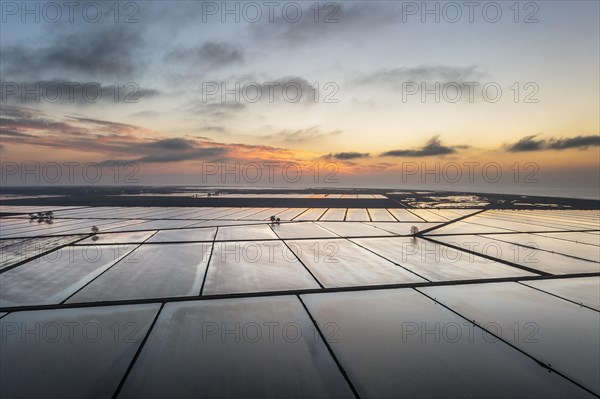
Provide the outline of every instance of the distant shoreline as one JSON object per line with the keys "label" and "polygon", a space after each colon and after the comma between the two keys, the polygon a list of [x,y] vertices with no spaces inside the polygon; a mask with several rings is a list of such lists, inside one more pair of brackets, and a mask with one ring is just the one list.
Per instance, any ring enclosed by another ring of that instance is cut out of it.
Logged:
{"label": "distant shoreline", "polygon": [[[0,199],[0,205],[57,206],[128,206],[151,207],[254,207],[323,208],[434,208],[438,209],[453,208],[500,209],[565,209],[596,210],[600,209],[600,201],[593,199],[570,198],[530,195],[496,194],[485,193],[389,189],[329,189],[325,188],[305,189],[286,189],[208,188],[176,187],[130,187],[108,186],[80,187],[53,187],[3,187]],[[284,197],[291,194],[379,194],[388,197],[383,199],[355,198],[328,198]],[[195,198],[195,193],[210,192],[215,196]],[[219,196],[224,193],[240,195],[240,197]],[[10,195],[22,196],[25,198],[9,198]],[[253,194],[247,198],[242,195]],[[260,197],[261,193],[269,196]],[[473,197],[472,204],[468,202]],[[275,195],[282,194],[282,198]]]}

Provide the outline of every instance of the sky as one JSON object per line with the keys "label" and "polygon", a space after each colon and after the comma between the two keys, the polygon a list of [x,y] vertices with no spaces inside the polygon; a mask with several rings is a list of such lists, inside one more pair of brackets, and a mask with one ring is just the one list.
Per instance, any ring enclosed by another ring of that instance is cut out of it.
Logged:
{"label": "sky", "polygon": [[286,186],[419,188],[599,198],[600,125],[599,37],[600,1],[477,2],[449,2],[355,1],[333,2],[79,1],[74,7],[65,2],[1,2],[0,45],[1,106],[0,115],[0,149],[3,184],[97,184]]}

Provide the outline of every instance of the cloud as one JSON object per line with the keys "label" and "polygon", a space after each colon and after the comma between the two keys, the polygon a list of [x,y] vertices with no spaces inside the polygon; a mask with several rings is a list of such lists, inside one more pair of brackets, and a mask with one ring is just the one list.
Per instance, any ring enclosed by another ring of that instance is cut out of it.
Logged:
{"label": "cloud", "polygon": [[143,62],[140,56],[140,51],[144,43],[142,35],[136,26],[126,27],[122,24],[113,24],[95,27],[91,24],[87,24],[86,29],[76,33],[50,34],[51,41],[44,45],[35,46],[15,45],[7,46],[2,49],[2,68],[4,74],[17,75],[40,76],[45,73],[74,73],[86,76],[105,76],[113,79],[118,78],[130,77],[141,68]]}
{"label": "cloud", "polygon": [[384,171],[388,170],[397,166],[398,165],[394,163],[380,162],[379,163],[371,164],[366,166],[367,170],[370,171]]}
{"label": "cloud", "polygon": [[[333,96],[332,87],[328,86],[327,90],[323,90],[306,79],[300,76],[285,76],[277,78],[261,77],[250,75],[232,76],[226,79],[203,82],[203,88],[202,99],[195,99],[189,108],[192,113],[213,113],[215,109],[225,108],[239,110],[243,109],[247,105],[252,105],[258,103],[284,103],[295,104],[299,103],[306,104],[317,103],[328,94]],[[328,101],[333,101],[336,97],[331,97]]]}
{"label": "cloud", "polygon": [[[1,108],[0,114],[0,123],[3,141],[24,145],[65,149],[88,152],[126,153],[134,151],[143,151],[144,147],[140,145],[138,137],[150,135],[150,130],[138,126],[108,121],[72,116],[68,116],[61,119],[57,119],[39,111],[11,106]],[[4,132],[8,132],[5,136]]]}
{"label": "cloud", "polygon": [[242,50],[231,44],[222,42],[207,42],[198,46],[190,48],[178,48],[168,53],[167,60],[172,61],[189,63],[195,66],[200,65],[204,65],[212,67],[220,67],[237,63],[241,63],[244,59],[244,55]]}
{"label": "cloud", "polygon": [[215,156],[224,154],[227,152],[227,148],[221,147],[211,147],[207,148],[202,148],[196,149],[186,152],[177,152],[165,154],[154,154],[143,157],[137,160],[137,162],[176,162],[188,160],[209,159]]}
{"label": "cloud", "polygon": [[225,133],[226,131],[225,127],[221,126],[205,126],[201,128],[198,130],[205,132],[210,132]]}
{"label": "cloud", "polygon": [[523,138],[514,143],[505,145],[504,149],[509,152],[527,152],[536,151],[555,150],[578,149],[586,149],[593,146],[600,146],[600,136],[596,135],[580,136],[569,138],[562,138],[558,139],[554,138],[544,139],[536,139],[537,135],[530,135]]}
{"label": "cloud", "polygon": [[[10,106],[0,109],[2,142],[18,144],[24,148],[36,147],[66,150],[70,153],[79,153],[83,158],[83,153],[94,154],[104,165],[116,162],[161,163],[172,163],[199,160],[214,162],[221,162],[228,160],[239,162],[272,160],[289,162],[290,158],[301,160],[317,156],[301,151],[262,145],[253,145],[229,143],[218,143],[206,138],[189,136],[183,137],[165,137],[154,131],[138,126],[116,122],[77,116],[67,116],[60,119],[48,116],[45,112]],[[53,151],[41,151],[40,154],[53,154]]]}
{"label": "cloud", "polygon": [[326,138],[342,134],[342,130],[336,130],[324,132],[317,125],[306,129],[290,130],[283,130],[273,135],[262,136],[263,139],[268,140],[273,140],[289,144],[296,143],[313,142],[325,139]]}
{"label": "cloud", "polygon": [[357,79],[356,82],[360,84],[376,84],[395,85],[405,82],[438,82],[442,84],[447,83],[460,83],[476,81],[486,75],[480,71],[476,65],[466,66],[462,67],[441,65],[425,66],[415,67],[402,67],[387,69],[381,69]]}
{"label": "cloud", "polygon": [[147,129],[138,127],[134,125],[102,120],[90,118],[67,116],[66,119],[69,120],[74,121],[88,125],[92,125],[92,129],[99,129],[106,130],[110,132],[119,133],[147,133],[150,131]]}
{"label": "cloud", "polygon": [[396,157],[421,157],[441,155],[446,155],[454,153],[459,149],[463,149],[469,147],[464,145],[458,146],[447,146],[443,145],[439,139],[439,136],[434,136],[422,147],[418,149],[406,150],[394,150],[382,153],[380,156],[385,157],[389,156]]}
{"label": "cloud", "polygon": [[12,118],[34,118],[35,116],[42,115],[42,111],[36,109],[25,107],[20,107],[9,105],[3,105],[1,109],[1,116]]}
{"label": "cloud", "polygon": [[[267,82],[259,84],[263,95],[260,100],[272,102],[272,101],[279,102],[284,101],[290,103],[303,102],[305,103],[318,102],[314,100],[322,98],[320,94],[320,89],[313,87],[313,83],[302,77],[298,76],[287,76],[275,79],[271,79]],[[271,98],[271,93],[273,94],[273,98]]]}
{"label": "cloud", "polygon": [[[315,85],[305,78],[298,76],[285,76],[277,78],[247,74],[243,75],[230,75],[224,79],[202,79],[202,86],[197,93],[190,88],[181,91],[180,94],[194,96],[185,98],[185,103],[180,107],[181,111],[193,117],[202,117],[202,123],[215,127],[214,131],[225,132],[221,128],[226,121],[243,116],[244,112],[251,108],[260,108],[265,112],[264,105],[280,104],[292,106],[299,104],[305,106],[327,101],[336,101],[334,87]],[[169,91],[164,91],[165,95],[169,95]]]}
{"label": "cloud", "polygon": [[180,138],[174,138],[170,139],[167,139],[155,141],[147,144],[147,147],[152,148],[162,149],[169,150],[186,150],[193,149],[195,145],[194,146],[194,141]]}
{"label": "cloud", "polygon": [[536,135],[531,135],[525,137],[514,143],[506,146],[506,150],[510,152],[538,151],[545,149],[546,145],[545,140],[535,140]]}
{"label": "cloud", "polygon": [[330,153],[323,158],[328,159],[347,160],[364,158],[368,158],[370,155],[369,153],[349,152],[343,152],[339,153]]}
{"label": "cloud", "polygon": [[160,115],[159,112],[151,110],[144,110],[146,111],[141,111],[132,113],[131,116],[133,117],[148,118],[152,118],[157,117]]}
{"label": "cloud", "polygon": [[587,136],[578,136],[570,138],[550,139],[548,143],[548,148],[554,150],[573,149],[571,148],[586,149],[592,146],[600,146],[600,135],[589,135]]}
{"label": "cloud", "polygon": [[190,114],[210,118],[213,123],[219,123],[223,120],[231,119],[235,117],[246,109],[246,105],[239,102],[210,102],[199,99],[195,99],[186,106],[183,110]]}
{"label": "cloud", "polygon": [[[325,38],[330,40],[336,37],[346,40],[349,34],[356,36],[361,36],[374,30],[399,21],[401,17],[400,7],[391,2],[383,6],[374,2],[349,4],[345,2],[337,2],[319,3],[317,18],[319,22],[315,23],[315,9],[312,3],[304,3],[300,2],[285,12],[276,9],[275,17],[271,20],[264,14],[264,20],[250,27],[251,36],[258,42],[262,44],[269,40],[285,44],[292,43],[295,47],[299,44],[313,41],[321,41]],[[295,8],[300,5],[302,16],[298,21],[291,22],[296,14]]]}
{"label": "cloud", "polygon": [[140,99],[155,97],[161,94],[157,89],[140,89],[138,85],[133,82],[123,83],[118,83],[118,89],[114,83],[110,85],[104,85],[97,82],[78,82],[57,78],[51,80],[47,80],[11,82],[5,81],[0,85],[0,96],[5,103],[18,104],[36,104],[42,102],[65,104],[88,105],[94,105],[100,103],[137,103]]}
{"label": "cloud", "polygon": [[432,93],[436,92],[439,96],[443,95],[448,102],[472,102],[482,99],[481,90],[476,90],[482,79],[486,74],[480,70],[477,65],[460,66],[438,65],[423,65],[415,67],[407,67],[385,68],[377,70],[371,73],[360,75],[349,83],[355,85],[357,90],[376,90],[383,95],[392,94],[396,97],[400,91],[404,103],[410,96],[416,96],[424,102],[426,93]]}
{"label": "cloud", "polygon": [[211,160],[216,156],[226,154],[228,149],[224,147],[211,147],[207,148],[197,148],[185,151],[170,152],[147,155],[136,159],[126,160],[106,160],[100,163],[106,165],[111,165],[115,163],[165,163],[178,162],[192,160]]}
{"label": "cloud", "polygon": [[22,115],[15,114],[15,116],[7,118],[3,116],[0,116],[0,127],[3,132],[13,132],[12,136],[20,135],[22,138],[28,135],[32,137],[28,132],[32,131],[37,131],[50,129],[55,130],[60,130],[66,133],[75,133],[75,129],[67,123],[59,122],[33,114],[31,116],[26,113]]}
{"label": "cloud", "polygon": [[23,137],[34,137],[36,136],[32,135],[16,131],[12,130],[6,130],[0,126],[0,136],[4,136]]}

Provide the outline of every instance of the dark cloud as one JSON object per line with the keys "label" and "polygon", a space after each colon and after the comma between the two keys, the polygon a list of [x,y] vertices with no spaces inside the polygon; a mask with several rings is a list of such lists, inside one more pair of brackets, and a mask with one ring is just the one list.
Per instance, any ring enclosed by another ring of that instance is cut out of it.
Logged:
{"label": "dark cloud", "polygon": [[195,148],[195,141],[179,138],[174,138],[172,139],[166,139],[153,142],[146,145],[147,147],[168,150],[189,150]]}
{"label": "dark cloud", "polygon": [[532,136],[527,136],[521,139],[515,143],[508,145],[506,148],[507,151],[512,152],[537,151],[545,149],[546,145],[545,140],[535,140],[536,135],[530,135]]}
{"label": "dark cloud", "polygon": [[600,146],[600,136],[588,135],[590,136],[577,136],[572,138],[550,139],[548,143],[548,148],[554,150],[572,149],[573,148],[585,149],[592,146]]}
{"label": "dark cloud", "polygon": [[3,74],[22,76],[42,76],[47,73],[75,73],[84,76],[103,76],[115,79],[122,79],[131,77],[144,65],[139,53],[144,43],[140,30],[135,26],[127,27],[123,24],[97,25],[87,24],[86,29],[75,33],[67,33],[51,35],[51,42],[37,46],[13,45],[2,48],[2,65]]}
{"label": "dark cloud", "polygon": [[1,108],[1,115],[6,118],[33,118],[42,114],[42,112],[38,110],[31,108],[8,105],[3,104]]}
{"label": "dark cloud", "polygon": [[558,139],[554,138],[546,139],[536,139],[537,135],[531,135],[525,137],[514,143],[505,146],[505,150],[509,152],[527,152],[534,151],[555,150],[578,149],[586,149],[592,146],[600,146],[600,136],[594,135],[582,136],[578,136],[570,138],[562,138]]}
{"label": "dark cloud", "polygon": [[26,133],[23,133],[18,131],[10,130],[6,130],[0,126],[0,136],[4,136],[21,137],[34,137],[36,136],[32,135]]}
{"label": "dark cloud", "polygon": [[136,159],[122,160],[118,160],[114,159],[102,161],[101,165],[113,165],[116,163],[124,164],[131,163],[165,163],[178,162],[192,160],[197,160],[212,159],[216,156],[219,156],[227,153],[227,148],[223,147],[214,147],[210,148],[201,148],[183,152],[182,151],[153,154],[144,156]]}
{"label": "dark cloud", "polygon": [[315,11],[313,3],[309,2],[303,3],[294,3],[302,7],[302,17],[297,21],[291,22],[296,14],[295,6],[287,10],[285,15],[281,10],[281,3],[275,13],[275,17],[271,22],[264,14],[264,20],[250,26],[250,32],[252,37],[262,44],[269,41],[284,44],[292,44],[296,46],[300,43],[309,42],[313,40],[321,40],[337,38],[345,40],[349,34],[355,35],[359,32],[363,33],[368,26],[367,31],[371,31],[393,23],[399,22],[401,17],[401,7],[390,2],[383,5],[372,2],[357,2],[353,4],[349,2],[319,2],[318,23],[315,23]]}
{"label": "dark cloud", "polygon": [[62,79],[10,82],[4,81],[0,86],[0,95],[3,102],[14,104],[28,104],[43,103],[87,105],[102,103],[137,103],[141,99],[159,96],[160,92],[154,89],[141,89],[135,82],[118,83],[119,87],[114,84],[104,85],[97,82],[79,82]]}
{"label": "dark cloud", "polygon": [[439,136],[434,136],[422,147],[418,149],[406,150],[394,150],[383,153],[379,156],[386,157],[384,156],[401,157],[421,157],[441,155],[446,155],[454,153],[459,149],[467,148],[467,146],[452,146],[452,147],[443,145],[439,139]]}
{"label": "dark cloud", "polygon": [[[257,104],[300,104],[307,105],[325,101],[325,95],[334,95],[333,87],[315,86],[305,78],[298,76],[287,76],[279,78],[258,77],[253,75],[246,75],[242,76],[232,76],[224,80],[203,81],[202,93],[183,107],[183,112],[211,119],[203,123],[211,123],[220,124],[224,121],[238,116],[243,111]],[[335,95],[328,100],[335,101]]]}
{"label": "dark cloud", "polygon": [[72,126],[67,123],[62,122],[58,122],[48,118],[38,117],[38,115],[28,115],[26,112],[22,115],[17,115],[13,117],[7,118],[3,116],[0,116],[0,126],[3,132],[6,131],[11,131],[14,133],[20,133],[21,137],[25,137],[23,132],[34,130],[34,131],[47,130],[59,130],[65,133],[72,133],[76,130]]}
{"label": "dark cloud", "polygon": [[349,152],[342,152],[340,153],[331,153],[324,157],[327,159],[348,160],[354,159],[367,158],[371,155],[369,153]]}
{"label": "dark cloud", "polygon": [[175,152],[163,154],[154,154],[142,157],[136,160],[135,162],[155,163],[178,162],[187,160],[210,159],[216,156],[227,153],[227,148],[221,147],[210,147],[208,148],[201,148],[183,152]]}
{"label": "dark cloud", "polygon": [[181,48],[171,51],[167,56],[167,61],[185,62],[195,66],[202,65],[213,67],[219,67],[242,62],[244,58],[243,51],[231,44],[222,42],[207,42],[201,45],[191,48]]}
{"label": "dark cloud", "polygon": [[139,89],[139,86],[135,91],[131,89],[128,93],[125,94],[131,93],[131,95],[130,99],[135,100],[135,99],[148,98],[155,97],[161,94],[162,93],[158,90],[154,89]]}
{"label": "dark cloud", "polygon": [[[288,76],[275,79],[271,79],[259,85],[262,93],[261,100],[264,102],[281,102],[294,103],[298,102],[307,103],[316,103],[323,99],[323,95],[321,92],[321,87],[314,87],[314,84],[302,77],[298,76]],[[245,94],[250,98],[253,94],[252,89],[248,89],[250,94]],[[331,93],[331,88],[328,92]],[[271,99],[271,92],[273,96]]]}

